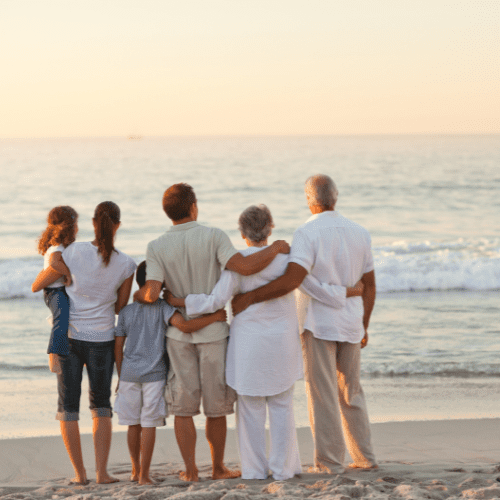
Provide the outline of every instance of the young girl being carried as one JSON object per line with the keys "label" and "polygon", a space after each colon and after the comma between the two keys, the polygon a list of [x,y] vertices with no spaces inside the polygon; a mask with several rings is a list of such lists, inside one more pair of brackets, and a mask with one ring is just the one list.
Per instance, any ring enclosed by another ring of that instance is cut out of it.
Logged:
{"label": "young girl being carried", "polygon": [[71,278],[70,271],[62,259],[62,251],[68,246],[75,241],[78,228],[77,222],[79,214],[70,206],[57,206],[50,211],[47,218],[47,226],[38,240],[38,252],[44,256],[44,270],[40,272],[32,285],[32,291],[37,292],[43,289],[45,302],[52,314],[52,329],[47,352],[49,356],[49,365],[51,372],[60,373],[59,356],[66,356],[69,352],[68,338],[67,334],[69,322],[69,300],[64,287],[71,284]]}

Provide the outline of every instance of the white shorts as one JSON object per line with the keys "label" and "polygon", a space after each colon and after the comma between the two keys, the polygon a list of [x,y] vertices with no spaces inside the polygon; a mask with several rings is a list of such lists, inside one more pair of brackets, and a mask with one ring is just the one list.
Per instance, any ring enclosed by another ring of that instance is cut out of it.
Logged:
{"label": "white shorts", "polygon": [[120,425],[136,425],[140,424],[143,427],[157,427],[166,425],[165,419],[168,415],[164,396],[165,380],[155,381],[156,382],[139,383],[120,381],[118,393],[115,402],[114,409],[118,416]]}

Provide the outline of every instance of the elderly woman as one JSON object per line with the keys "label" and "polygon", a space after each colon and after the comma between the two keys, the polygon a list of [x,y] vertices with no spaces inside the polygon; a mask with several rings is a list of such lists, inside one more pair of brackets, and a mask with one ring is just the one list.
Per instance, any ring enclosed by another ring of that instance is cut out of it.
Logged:
{"label": "elderly woman", "polygon": [[[293,393],[295,381],[303,376],[301,350],[295,300],[292,293],[277,299],[253,305],[233,319],[231,324],[226,366],[226,383],[237,391],[237,430],[243,479],[267,479],[269,468],[275,480],[288,479],[301,472],[301,468],[293,410]],[[206,314],[221,308],[235,294],[252,290],[265,284],[283,274],[288,264],[288,255],[279,254],[269,266],[259,273],[246,277],[227,270],[223,272],[211,295],[189,295],[184,299],[175,298],[169,295],[168,301],[174,306],[185,307],[188,315]],[[239,229],[248,246],[241,254],[246,255],[257,252],[266,247],[274,225],[270,210],[264,205],[248,207],[239,217]],[[346,288],[321,284],[313,278],[306,278],[303,286],[309,295],[341,307],[346,298]],[[271,442],[270,456],[267,461],[265,435],[266,405],[269,411]]]}

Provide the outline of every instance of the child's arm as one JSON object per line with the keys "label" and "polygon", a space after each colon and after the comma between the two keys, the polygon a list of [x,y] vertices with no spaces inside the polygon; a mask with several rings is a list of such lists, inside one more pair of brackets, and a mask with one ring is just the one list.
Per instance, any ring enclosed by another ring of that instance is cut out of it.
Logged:
{"label": "child's arm", "polygon": [[32,292],[36,293],[36,292],[40,291],[50,285],[62,276],[64,275],[67,287],[71,284],[71,277],[69,269],[64,262],[61,252],[53,252],[50,257],[49,266],[38,274],[32,285]]}
{"label": "child's arm", "polygon": [[197,331],[215,322],[225,322],[227,319],[227,313],[223,308],[213,313],[189,320],[185,320],[182,315],[178,312],[174,313],[170,320],[170,324],[174,326],[184,333],[192,333]]}
{"label": "child's arm", "polygon": [[116,366],[118,375],[120,378],[121,372],[121,368],[123,360],[123,350],[126,337],[122,336],[115,336],[115,344],[114,349]]}

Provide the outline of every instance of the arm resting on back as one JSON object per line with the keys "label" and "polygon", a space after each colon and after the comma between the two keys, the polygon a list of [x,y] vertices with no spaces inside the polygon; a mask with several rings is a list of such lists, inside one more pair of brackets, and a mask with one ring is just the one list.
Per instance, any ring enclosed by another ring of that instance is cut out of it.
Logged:
{"label": "arm resting on back", "polygon": [[234,315],[237,315],[251,305],[273,299],[283,296],[299,287],[302,283],[307,274],[307,270],[298,264],[290,262],[284,274],[278,278],[261,287],[246,293],[237,295],[233,298],[232,305]]}
{"label": "arm resting on back", "polygon": [[224,307],[226,303],[230,300],[238,284],[236,275],[230,271],[224,270],[219,280],[213,289],[210,295],[202,294],[189,294],[185,299],[186,315],[191,316],[201,314],[205,314],[214,312]]}
{"label": "arm resting on back", "polygon": [[284,240],[278,240],[268,247],[258,252],[245,256],[240,253],[237,253],[231,257],[227,263],[225,268],[235,272],[244,276],[252,275],[266,268],[274,259],[278,253],[289,253],[290,249],[289,245]]}
{"label": "arm resting on back", "polygon": [[138,290],[134,294],[134,301],[145,304],[153,303],[159,298],[162,288],[163,283],[159,281],[153,280],[147,280],[145,285]]}
{"label": "arm resting on back", "polygon": [[331,285],[321,282],[316,278],[310,274],[308,274],[299,288],[301,291],[314,299],[328,306],[339,309],[344,307],[346,298],[358,296],[362,296],[364,289],[364,285],[362,280],[358,281],[354,287],[344,287],[340,285]]}
{"label": "arm resting on back", "polygon": [[115,314],[118,314],[122,308],[126,306],[129,300],[131,291],[134,274],[132,274],[122,283],[117,292],[117,300],[115,304]]}
{"label": "arm resting on back", "polygon": [[226,312],[222,309],[210,314],[202,316],[201,317],[188,320],[185,320],[182,315],[178,312],[175,313],[170,320],[170,324],[178,329],[184,333],[192,333],[197,331],[213,323],[218,321],[225,322],[227,318]]}

